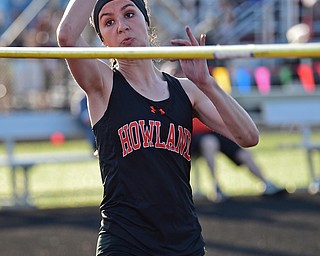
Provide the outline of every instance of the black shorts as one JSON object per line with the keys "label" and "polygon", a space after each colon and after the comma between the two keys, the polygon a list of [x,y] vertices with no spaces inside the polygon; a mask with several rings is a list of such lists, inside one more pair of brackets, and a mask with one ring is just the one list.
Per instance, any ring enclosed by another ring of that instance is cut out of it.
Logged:
{"label": "black shorts", "polygon": [[192,153],[196,156],[197,156],[201,155],[200,150],[200,142],[203,137],[204,136],[210,134],[213,136],[218,140],[220,152],[227,156],[231,161],[235,164],[239,166],[242,164],[237,158],[236,155],[238,151],[242,149],[240,146],[231,140],[221,135],[214,132],[209,132],[207,133],[200,133],[193,136],[192,141],[192,149],[191,147]]}
{"label": "black shorts", "polygon": [[142,251],[138,248],[124,240],[116,236],[110,234],[106,232],[99,234],[97,245],[97,250],[96,255],[99,256],[151,256]]}
{"label": "black shorts", "polygon": [[[124,240],[116,236],[112,235],[107,232],[100,232],[98,239],[96,256],[153,256],[145,252],[140,250],[140,249]],[[200,249],[197,253],[192,255],[204,256],[205,254],[205,248]]]}

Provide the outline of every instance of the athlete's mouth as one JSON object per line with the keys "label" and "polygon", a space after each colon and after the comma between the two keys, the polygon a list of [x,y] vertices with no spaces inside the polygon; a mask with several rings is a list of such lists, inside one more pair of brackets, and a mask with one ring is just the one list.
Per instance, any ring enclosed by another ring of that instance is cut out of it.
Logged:
{"label": "athlete's mouth", "polygon": [[121,45],[126,46],[130,45],[133,41],[134,39],[131,37],[127,37],[129,38],[125,38],[125,39],[121,41]]}

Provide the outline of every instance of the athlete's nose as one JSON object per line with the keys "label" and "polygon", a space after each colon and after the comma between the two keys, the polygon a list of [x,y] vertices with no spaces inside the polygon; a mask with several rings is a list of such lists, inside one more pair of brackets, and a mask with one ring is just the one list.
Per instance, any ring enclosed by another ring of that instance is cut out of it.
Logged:
{"label": "athlete's nose", "polygon": [[118,27],[118,31],[119,33],[123,32],[130,29],[129,28],[129,27],[126,21],[124,20],[119,20]]}

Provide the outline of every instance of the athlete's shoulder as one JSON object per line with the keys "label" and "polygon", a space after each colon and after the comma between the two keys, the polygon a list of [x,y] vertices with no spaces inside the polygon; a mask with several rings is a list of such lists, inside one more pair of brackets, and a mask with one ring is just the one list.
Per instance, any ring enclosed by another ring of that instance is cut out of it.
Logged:
{"label": "athlete's shoulder", "polygon": [[177,80],[180,84],[182,88],[187,95],[192,105],[194,104],[195,95],[197,95],[197,90],[198,88],[187,78],[176,78]]}

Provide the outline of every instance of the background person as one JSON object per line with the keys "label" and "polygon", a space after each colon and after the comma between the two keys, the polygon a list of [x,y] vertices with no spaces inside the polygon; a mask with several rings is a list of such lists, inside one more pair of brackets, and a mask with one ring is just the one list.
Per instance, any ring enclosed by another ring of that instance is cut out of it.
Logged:
{"label": "background person", "polygon": [[96,151],[96,145],[95,138],[91,125],[89,113],[87,103],[87,99],[85,95],[81,92],[80,93],[76,93],[73,97],[71,104],[71,111],[74,116],[76,116],[82,126],[83,130],[84,130],[85,136],[91,147],[95,155]]}
{"label": "background person", "polygon": [[253,174],[257,178],[262,181],[264,185],[264,189],[262,193],[265,196],[269,196],[276,195],[280,193],[284,192],[284,189],[279,188],[263,176],[261,169],[252,156],[251,152],[241,147],[229,139],[219,134],[212,131],[206,126],[198,119],[194,117],[193,122],[193,140],[192,151],[193,155],[203,156],[209,168],[213,178],[213,185],[215,189],[216,195],[215,201],[218,202],[225,201],[227,198],[226,194],[221,190],[216,174],[216,162],[217,154],[220,152],[229,158],[235,165],[240,166],[242,165],[247,167],[251,174]]}

